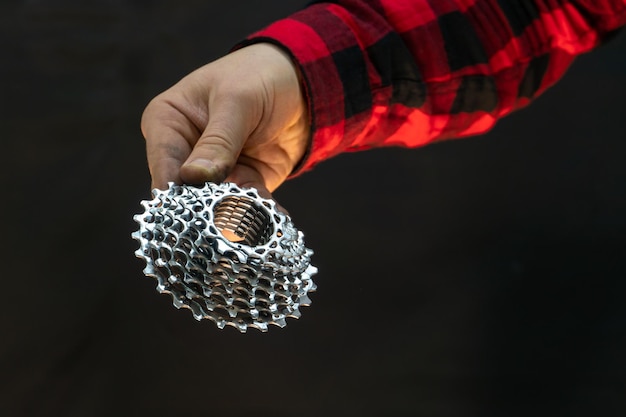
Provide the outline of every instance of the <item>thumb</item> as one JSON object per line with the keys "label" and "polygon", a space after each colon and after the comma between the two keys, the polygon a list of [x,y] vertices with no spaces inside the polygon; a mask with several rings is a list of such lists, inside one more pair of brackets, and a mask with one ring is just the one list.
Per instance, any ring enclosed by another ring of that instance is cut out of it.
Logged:
{"label": "thumb", "polygon": [[191,153],[180,169],[180,177],[185,183],[196,184],[207,182],[222,182],[231,172],[248,137],[253,130],[254,120],[248,116],[251,112],[231,98],[220,102],[216,109],[209,109],[209,121],[204,131],[195,144]]}

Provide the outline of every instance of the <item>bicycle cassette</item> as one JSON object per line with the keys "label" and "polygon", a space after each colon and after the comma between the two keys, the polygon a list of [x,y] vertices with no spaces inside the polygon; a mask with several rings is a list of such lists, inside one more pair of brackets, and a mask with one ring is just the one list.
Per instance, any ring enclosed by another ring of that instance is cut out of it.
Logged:
{"label": "bicycle cassette", "polygon": [[144,274],[157,280],[157,291],[171,294],[175,308],[189,308],[197,320],[210,319],[221,329],[229,324],[244,333],[250,326],[266,332],[269,324],[285,327],[287,318],[300,318],[300,306],[311,305],[308,293],[316,290],[312,277],[318,270],[309,263],[312,251],[305,247],[302,233],[295,228],[289,216],[278,210],[274,201],[260,197],[255,189],[239,187],[232,183],[215,184],[210,182],[200,187],[170,183],[167,190],[153,190],[153,200],[141,202],[145,213],[133,216],[140,229],[131,235],[141,244],[135,255],[146,262]]}

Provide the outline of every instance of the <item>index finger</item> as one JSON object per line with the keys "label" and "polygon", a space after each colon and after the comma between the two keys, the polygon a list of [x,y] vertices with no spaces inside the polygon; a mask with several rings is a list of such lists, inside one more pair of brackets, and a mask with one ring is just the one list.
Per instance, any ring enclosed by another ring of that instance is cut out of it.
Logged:
{"label": "index finger", "polygon": [[146,149],[148,164],[152,180],[152,188],[166,189],[168,182],[181,183],[180,168],[192,151],[190,143],[194,143],[201,133],[192,121],[176,106],[162,96],[158,96],[145,108],[141,122],[141,130],[146,142]]}

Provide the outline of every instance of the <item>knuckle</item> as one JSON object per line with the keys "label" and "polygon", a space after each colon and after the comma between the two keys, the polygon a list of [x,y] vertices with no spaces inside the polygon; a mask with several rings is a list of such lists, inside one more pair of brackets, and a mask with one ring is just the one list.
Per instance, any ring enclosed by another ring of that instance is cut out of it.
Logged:
{"label": "knuckle", "polygon": [[200,138],[196,145],[196,148],[203,149],[210,149],[211,151],[229,154],[235,152],[235,146],[231,138],[232,134],[225,129],[215,128],[208,131]]}
{"label": "knuckle", "polygon": [[143,135],[146,140],[148,139],[148,133],[153,123],[155,123],[156,115],[161,107],[163,100],[163,92],[150,100],[144,109],[141,117],[140,124],[141,131]]}

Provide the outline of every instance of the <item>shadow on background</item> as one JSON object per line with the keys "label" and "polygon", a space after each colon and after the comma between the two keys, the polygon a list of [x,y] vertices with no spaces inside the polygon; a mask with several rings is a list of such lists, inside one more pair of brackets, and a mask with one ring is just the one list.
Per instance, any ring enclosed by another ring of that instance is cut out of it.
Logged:
{"label": "shadow on background", "polygon": [[275,194],[304,232],[320,269],[312,306],[285,329],[241,335],[231,328],[219,332],[211,322],[196,323],[188,312],[174,310],[168,297],[157,295],[152,281],[142,276],[142,262],[134,258],[132,215],[140,211],[139,201],[148,196],[150,186],[138,120],[147,101],[191,70],[219,56],[247,34],[301,6],[303,2],[123,1],[7,1],[0,6],[0,97],[3,152],[3,222],[0,323],[0,416],[319,416],[323,415],[396,416],[508,416],[623,415],[626,410],[626,280],[626,130],[624,96],[626,89],[626,38],[623,34],[608,45],[578,60],[565,79],[529,108],[507,118],[486,136],[440,143],[417,150],[387,149],[340,156],[285,185]]}

